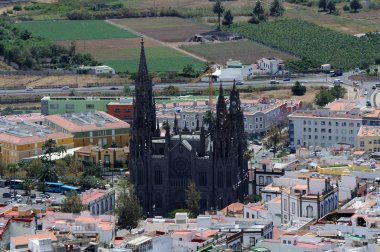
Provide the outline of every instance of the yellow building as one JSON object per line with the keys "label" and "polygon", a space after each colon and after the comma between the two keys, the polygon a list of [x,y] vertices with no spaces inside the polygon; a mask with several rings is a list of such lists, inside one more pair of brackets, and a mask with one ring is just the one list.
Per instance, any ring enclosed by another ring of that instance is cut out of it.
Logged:
{"label": "yellow building", "polygon": [[380,152],[380,126],[361,126],[361,127],[358,133],[356,143],[356,149],[358,150],[372,152]]}
{"label": "yellow building", "polygon": [[89,146],[83,147],[75,151],[74,154],[75,159],[84,162],[98,164],[101,162],[103,166],[111,167],[115,167],[115,165],[121,167],[125,166],[128,157],[129,151],[129,147],[117,148],[110,148],[104,149],[100,147],[91,145]]}
{"label": "yellow building", "polygon": [[0,121],[0,155],[1,160],[4,164],[8,164],[20,162],[23,159],[43,154],[42,147],[45,142],[50,139],[56,140],[58,146],[62,145],[69,149],[74,147],[73,139],[73,135],[49,129],[48,127],[35,123],[24,121],[19,122],[5,119],[7,118],[2,118]]}
{"label": "yellow building", "polygon": [[116,143],[120,147],[128,145],[129,128],[130,128],[129,124],[104,112],[98,111],[96,112],[74,113],[50,115],[45,117],[44,124],[56,130],[65,133],[74,135],[74,147],[78,147],[91,145],[95,145],[103,147],[110,147],[112,142]]}

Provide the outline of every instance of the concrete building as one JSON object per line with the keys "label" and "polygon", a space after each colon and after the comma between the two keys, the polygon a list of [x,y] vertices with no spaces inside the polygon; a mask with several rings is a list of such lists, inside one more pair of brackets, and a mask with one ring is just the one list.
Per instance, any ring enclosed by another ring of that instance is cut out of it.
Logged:
{"label": "concrete building", "polygon": [[80,198],[81,196],[82,203],[87,210],[93,215],[101,215],[111,211],[115,208],[115,191],[113,190],[91,189],[81,193]]}
{"label": "concrete building", "polygon": [[30,240],[39,239],[46,239],[50,240],[50,244],[53,243],[57,242],[57,238],[54,234],[53,232],[45,232],[47,233],[31,234],[32,235],[15,236],[11,237],[10,248],[11,250],[20,249],[28,249],[28,245]]}
{"label": "concrete building", "polygon": [[363,117],[363,125],[368,126],[380,126],[380,109],[376,109],[372,111],[372,112],[364,114]]}
{"label": "concrete building", "polygon": [[380,126],[362,126],[357,134],[356,145],[355,144],[356,149],[363,151],[372,152],[380,152]]}
{"label": "concrete building", "polygon": [[40,120],[36,123],[27,121],[18,121],[22,117],[17,117],[17,120],[9,120],[1,118],[0,121],[0,156],[1,160],[4,164],[8,164],[20,162],[23,159],[43,154],[42,147],[45,142],[50,139],[54,139],[58,146],[65,146],[67,150],[74,147],[73,135],[67,132],[61,132],[39,124]]}
{"label": "concrete building", "polygon": [[52,115],[46,116],[44,124],[53,129],[69,134],[73,134],[74,143],[74,147],[77,147],[90,145],[94,145],[110,147],[111,143],[115,143],[119,146],[124,146],[128,144],[129,130],[129,124],[104,112],[98,111],[97,112],[75,113],[56,115]]}
{"label": "concrete building", "polygon": [[116,102],[111,102],[107,104],[107,113],[121,120],[127,121],[128,122],[132,120],[133,118],[133,101],[130,99],[120,99],[120,101]]}
{"label": "concrete building", "polygon": [[107,105],[112,102],[118,102],[123,101],[128,99],[121,97],[84,97],[72,96],[54,97],[46,96],[41,99],[41,113],[44,115],[48,115],[70,113],[80,113],[89,112],[102,111],[107,112]]}
{"label": "concrete building", "polygon": [[294,217],[302,217],[318,219],[330,212],[338,208],[338,194],[337,187],[331,183],[330,179],[320,178],[309,178],[306,185],[302,184],[283,189],[281,196],[282,222],[285,223],[291,222]]}
{"label": "concrete building", "polygon": [[284,63],[283,60],[280,59],[275,57],[270,57],[268,58],[263,58],[257,61],[258,66],[260,69],[261,70],[267,71],[268,73],[272,75],[277,74],[281,69],[282,71],[284,67]]}
{"label": "concrete building", "polygon": [[339,100],[327,105],[325,108],[312,111],[297,111],[288,116],[289,120],[289,137],[290,147],[294,149],[301,146],[318,146],[323,148],[333,146],[339,144],[345,144],[353,146],[356,144],[356,138],[362,123],[362,105],[354,101]]}

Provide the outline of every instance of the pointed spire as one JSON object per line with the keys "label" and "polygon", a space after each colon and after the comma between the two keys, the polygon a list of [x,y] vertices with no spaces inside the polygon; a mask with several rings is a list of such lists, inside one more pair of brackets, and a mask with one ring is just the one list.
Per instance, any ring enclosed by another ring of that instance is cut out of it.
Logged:
{"label": "pointed spire", "polygon": [[222,81],[220,81],[219,95],[222,96],[223,96],[223,90]]}
{"label": "pointed spire", "polygon": [[155,136],[156,134],[156,137],[160,137],[161,135],[161,133],[158,120],[157,121],[156,132]]}
{"label": "pointed spire", "polygon": [[236,83],[234,78],[233,85],[233,90],[236,90]]}
{"label": "pointed spire", "polygon": [[174,122],[173,131],[174,135],[177,135],[178,133],[178,122],[176,114],[175,115]]}
{"label": "pointed spire", "polygon": [[151,84],[151,80],[149,74],[147,66],[145,53],[144,44],[144,40],[142,36],[141,38],[141,42],[140,59],[138,73],[136,79],[136,84]]}

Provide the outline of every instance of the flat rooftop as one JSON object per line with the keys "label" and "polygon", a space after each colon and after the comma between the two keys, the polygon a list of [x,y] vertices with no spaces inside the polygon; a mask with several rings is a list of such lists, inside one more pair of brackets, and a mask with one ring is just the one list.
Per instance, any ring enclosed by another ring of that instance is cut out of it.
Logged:
{"label": "flat rooftop", "polygon": [[101,111],[96,112],[74,113],[59,114],[46,116],[46,120],[51,122],[71,132],[81,132],[93,130],[102,130],[120,128],[129,128],[129,124],[110,115],[106,113]]}
{"label": "flat rooftop", "polygon": [[72,135],[59,132],[53,130],[46,126],[41,125],[26,121],[18,122],[8,120],[1,118],[0,121],[0,139],[5,142],[16,144],[25,144],[45,141],[49,139],[59,139],[72,137]]}

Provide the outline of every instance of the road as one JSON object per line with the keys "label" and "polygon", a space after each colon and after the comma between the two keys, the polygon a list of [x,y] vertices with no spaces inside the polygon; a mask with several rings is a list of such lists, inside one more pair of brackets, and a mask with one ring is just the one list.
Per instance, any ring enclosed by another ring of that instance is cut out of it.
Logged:
{"label": "road", "polygon": [[[24,89],[18,89],[0,90],[1,96],[31,95],[44,95],[57,94],[68,95],[72,90],[76,93],[96,93],[100,92],[107,93],[112,93],[117,94],[122,92],[124,87],[122,86],[106,86],[102,87],[84,87],[74,88],[67,90],[62,90],[61,88],[41,89],[35,89],[32,91],[27,91]],[[343,76],[331,78],[330,76],[326,75],[317,75],[298,78],[295,78],[290,81],[285,81],[279,80],[279,85],[293,85],[295,81],[299,81],[308,86],[316,85],[331,86],[334,79],[339,79],[343,81],[344,85],[348,85],[352,86],[353,81],[349,80],[348,77],[353,74],[351,73],[345,73]],[[176,84],[170,83],[165,83],[155,84],[153,88],[156,90],[162,89],[171,85],[177,86],[180,90],[197,89],[202,89],[207,88],[209,84],[206,82],[193,83],[195,84],[181,83]],[[269,84],[270,80],[252,80],[248,81],[245,81],[241,87],[248,86],[254,86],[258,85]],[[372,93],[370,92],[371,88],[376,82],[364,82],[361,84],[364,91],[365,88],[369,91],[368,100]],[[223,82],[223,86],[227,87],[231,87],[233,84],[233,82]],[[130,89],[134,89],[134,85],[130,85]],[[214,86],[219,85],[219,83],[214,83]],[[271,85],[277,85],[276,83]],[[349,97],[353,99],[355,97]]]}

